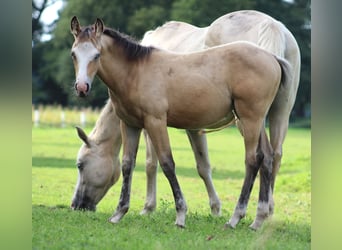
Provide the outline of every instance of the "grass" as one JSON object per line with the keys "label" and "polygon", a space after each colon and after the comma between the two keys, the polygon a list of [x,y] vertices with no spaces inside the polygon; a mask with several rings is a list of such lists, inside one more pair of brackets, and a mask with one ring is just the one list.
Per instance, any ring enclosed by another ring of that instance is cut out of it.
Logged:
{"label": "grass", "polygon": [[[69,207],[78,175],[75,165],[76,155],[81,143],[77,137],[75,129],[67,124],[66,128],[44,127],[32,128],[32,249],[197,249],[310,249],[311,233],[311,130],[294,128],[290,129],[284,145],[283,163],[277,179],[275,195],[275,214],[263,226],[259,231],[255,232],[248,228],[255,217],[259,184],[257,179],[252,193],[246,217],[240,223],[235,230],[224,229],[223,225],[230,218],[239,196],[244,175],[244,150],[242,138],[234,127],[208,135],[211,162],[213,169],[213,181],[222,203],[222,217],[211,216],[204,184],[197,174],[192,153],[184,130],[169,129],[178,178],[188,205],[188,211],[185,230],[174,227],[175,213],[172,192],[166,179],[159,168],[158,176],[157,211],[145,217],[138,214],[144,205],[146,180],[144,170],[145,153],[145,145],[142,138],[133,178],[130,210],[117,225],[106,222],[117,206],[121,185],[121,179],[107,194],[99,204],[96,213],[71,211]],[[86,131],[90,132],[91,128],[87,126]]]}

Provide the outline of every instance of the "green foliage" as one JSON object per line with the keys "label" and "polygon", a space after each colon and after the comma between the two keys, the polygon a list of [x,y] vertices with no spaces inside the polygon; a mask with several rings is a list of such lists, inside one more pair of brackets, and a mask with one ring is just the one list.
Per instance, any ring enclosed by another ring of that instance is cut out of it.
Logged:
{"label": "green foliage", "polygon": [[165,16],[168,14],[166,10],[160,6],[154,5],[148,8],[146,7],[143,7],[137,10],[130,18],[127,25],[127,29],[129,33],[135,36],[142,37],[145,32],[149,29],[153,29],[156,28],[157,24],[162,25],[165,20]]}
{"label": "green foliage", "polygon": [[255,4],[255,0],[235,0],[231,1],[219,0],[214,1],[208,0],[204,0],[200,1],[196,0],[177,0],[173,2],[173,7],[171,13],[171,18],[174,20],[178,20],[190,23],[199,26],[207,26],[217,18],[225,14],[236,10],[249,9],[253,9]]}
{"label": "green foliage", "polygon": [[[311,21],[310,9],[311,5],[310,0],[295,0],[291,2],[280,0],[275,1],[257,0],[218,0],[214,1],[208,0],[169,0],[165,1],[153,0],[138,1],[100,0],[68,0],[64,8],[60,13],[60,17],[52,33],[53,40],[42,43],[38,41],[38,34],[34,39],[32,69],[33,79],[33,102],[46,104],[51,103],[56,103],[64,105],[91,106],[102,106],[108,95],[105,86],[99,80],[95,82],[91,94],[86,101],[76,98],[73,89],[74,71],[70,57],[70,50],[73,40],[69,30],[71,17],[77,15],[82,24],[92,24],[98,16],[102,18],[107,26],[111,27],[140,39],[146,31],[157,27],[170,20],[184,21],[199,26],[206,26],[219,17],[229,12],[245,9],[255,9],[270,15],[284,23],[294,35],[299,44],[302,56],[301,79],[293,115],[294,118],[307,116],[306,111],[310,111],[311,95],[311,49],[310,45],[311,31],[310,25]],[[35,25],[35,33],[39,34],[41,27]]]}
{"label": "green foliage", "polygon": [[[77,177],[75,162],[77,152],[81,144],[72,125],[65,128],[32,128],[32,249],[206,249],[310,249],[311,239],[311,138],[311,131],[304,129],[290,129],[284,145],[284,154],[282,167],[277,178],[275,197],[275,213],[272,219],[268,220],[258,232],[251,231],[248,227],[254,219],[257,203],[259,183],[257,179],[250,200],[246,218],[242,220],[235,230],[224,229],[223,225],[229,218],[238,199],[244,176],[244,150],[242,138],[236,128],[230,128],[208,135],[209,153],[213,169],[213,181],[222,203],[222,217],[215,217],[210,214],[208,199],[204,185],[197,173],[189,143],[183,130],[169,129],[178,178],[188,205],[188,211],[185,230],[174,227],[175,213],[173,197],[168,182],[160,169],[158,169],[157,184],[157,211],[147,216],[138,215],[144,204],[146,180],[145,173],[145,145],[142,139],[139,149],[136,167],[133,176],[130,210],[117,226],[107,222],[118,202],[121,186],[121,179],[109,191],[100,203],[96,212],[77,212],[69,209]],[[86,132],[91,130],[87,127]]]}

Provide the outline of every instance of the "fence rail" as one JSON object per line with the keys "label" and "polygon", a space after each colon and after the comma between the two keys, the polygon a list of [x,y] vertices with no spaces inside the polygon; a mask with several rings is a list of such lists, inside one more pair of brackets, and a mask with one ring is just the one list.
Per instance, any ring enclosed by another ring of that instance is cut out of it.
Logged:
{"label": "fence rail", "polygon": [[[32,105],[32,124],[34,127],[53,126],[63,127],[72,126],[79,126],[83,127],[90,126],[94,126],[99,116],[101,109],[84,108],[64,108],[60,106],[54,105],[42,105],[36,106]],[[307,118],[308,119],[296,119],[296,121],[291,121],[290,126],[295,127],[311,128],[311,120]]]}
{"label": "fence rail", "polygon": [[47,126],[57,126],[61,127],[74,126],[80,126],[84,127],[89,126],[94,126],[95,123],[100,113],[100,109],[84,108],[81,109],[77,108],[64,108],[60,106],[46,106],[40,105],[38,106],[32,106],[32,123],[34,127]]}

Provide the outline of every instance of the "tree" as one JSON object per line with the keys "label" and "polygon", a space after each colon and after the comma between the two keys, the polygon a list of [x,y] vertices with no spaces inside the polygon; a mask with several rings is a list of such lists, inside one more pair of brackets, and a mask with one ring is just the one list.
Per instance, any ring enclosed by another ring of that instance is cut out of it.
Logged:
{"label": "tree", "polygon": [[38,1],[32,1],[32,46],[33,44],[32,53],[32,101],[35,105],[37,103],[50,104],[57,103],[66,105],[68,100],[66,94],[61,90],[59,85],[57,85],[52,76],[51,73],[53,71],[51,62],[51,58],[56,58],[58,51],[54,51],[51,42],[41,42],[41,36],[44,32],[44,27],[41,21],[41,16],[45,9],[56,2],[56,0],[44,0],[38,4]]}
{"label": "tree", "polygon": [[44,31],[44,26],[41,22],[41,16],[45,9],[53,4],[59,0],[44,0],[40,1],[34,0],[32,2],[32,37],[33,43],[41,41],[40,40],[41,36]]}
{"label": "tree", "polygon": [[129,18],[127,26],[127,29],[130,34],[135,36],[142,37],[146,30],[153,29],[157,26],[163,24],[165,20],[165,16],[169,15],[168,14],[166,10],[162,7],[157,5],[154,5],[149,8],[145,7],[143,7],[134,12],[134,14]]}
{"label": "tree", "polygon": [[214,1],[208,0],[176,0],[173,4],[171,12],[171,19],[176,20],[187,22],[201,27],[210,25],[214,20],[223,15],[229,12],[242,9],[253,9],[255,5],[255,0],[233,0],[229,1],[223,0],[218,0]]}

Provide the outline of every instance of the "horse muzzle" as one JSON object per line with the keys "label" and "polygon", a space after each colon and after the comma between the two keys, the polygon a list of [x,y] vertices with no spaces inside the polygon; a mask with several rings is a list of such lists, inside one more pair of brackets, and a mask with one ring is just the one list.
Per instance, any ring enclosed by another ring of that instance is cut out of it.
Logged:
{"label": "horse muzzle", "polygon": [[93,202],[86,196],[86,197],[81,198],[79,197],[75,197],[72,202],[70,208],[73,210],[93,211],[96,211],[96,204]]}
{"label": "horse muzzle", "polygon": [[79,97],[86,97],[88,94],[90,89],[90,85],[87,83],[75,83],[75,88],[76,92]]}
{"label": "horse muzzle", "polygon": [[72,203],[70,207],[73,210],[89,211],[94,211],[95,213],[96,209],[96,205],[92,204],[78,204]]}

